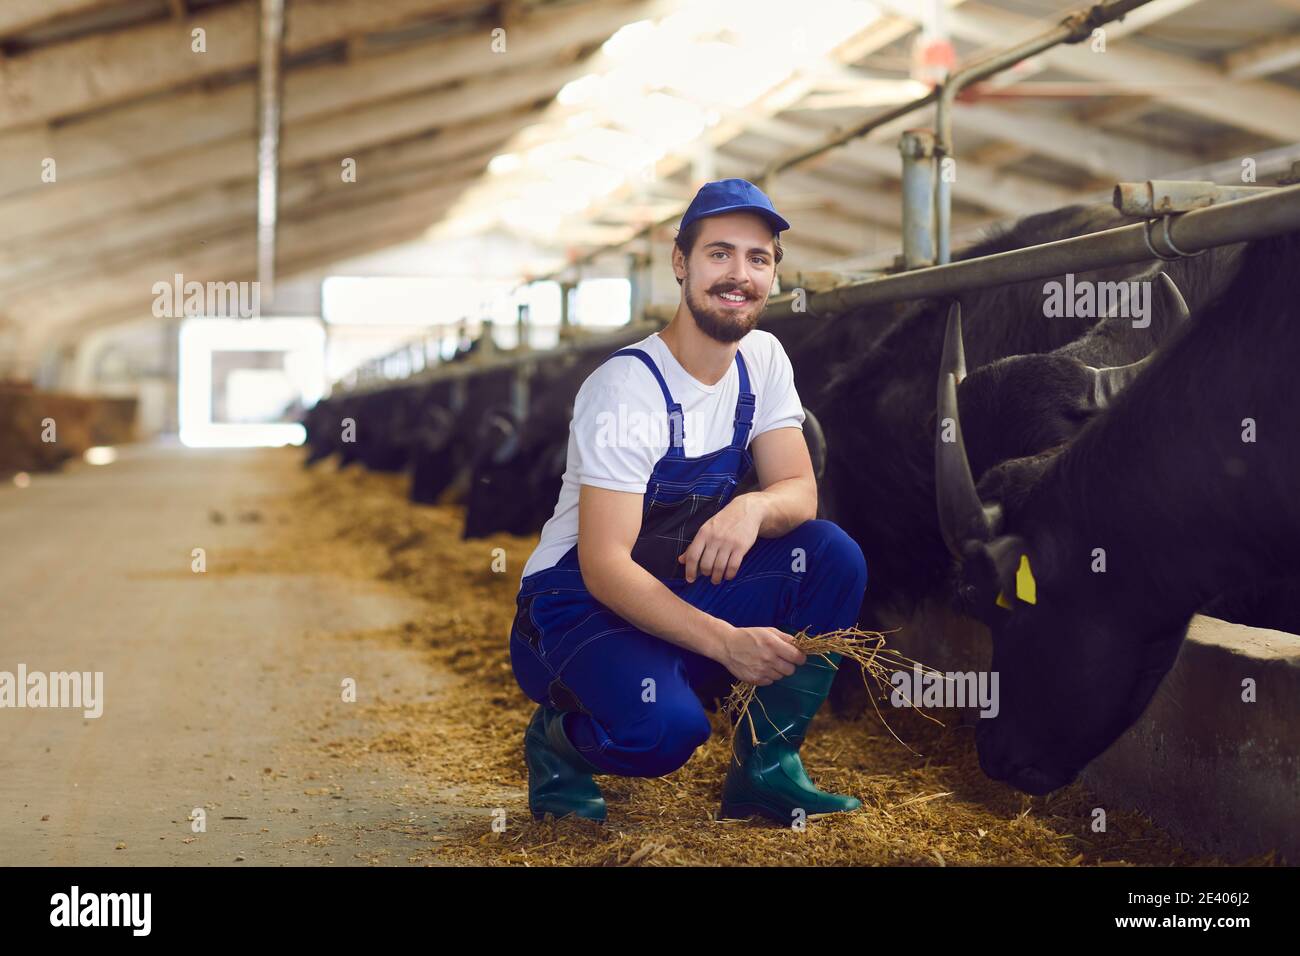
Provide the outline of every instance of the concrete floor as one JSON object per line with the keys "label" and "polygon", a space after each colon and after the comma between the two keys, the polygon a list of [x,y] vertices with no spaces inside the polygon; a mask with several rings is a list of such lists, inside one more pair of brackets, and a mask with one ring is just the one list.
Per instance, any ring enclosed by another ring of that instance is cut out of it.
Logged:
{"label": "concrete floor", "polygon": [[[430,807],[391,796],[416,783],[347,768],[325,758],[320,742],[356,728],[355,706],[341,701],[340,681],[355,676],[362,693],[427,695],[437,676],[412,664],[408,653],[327,637],[331,633],[396,625],[417,613],[420,605],[393,589],[335,578],[260,574],[224,576],[191,571],[192,548],[204,547],[210,571],[231,548],[254,546],[272,532],[266,524],[210,520],[212,509],[231,517],[294,481],[297,456],[283,451],[203,451],[153,446],[125,449],[117,463],[104,467],[77,466],[59,475],[33,475],[30,487],[0,486],[0,671],[103,671],[103,716],[87,720],[80,709],[0,708],[0,864],[225,864],[405,862],[410,839],[385,828],[395,821],[419,821]],[[199,806],[207,809],[207,832],[194,834],[188,817]]]}

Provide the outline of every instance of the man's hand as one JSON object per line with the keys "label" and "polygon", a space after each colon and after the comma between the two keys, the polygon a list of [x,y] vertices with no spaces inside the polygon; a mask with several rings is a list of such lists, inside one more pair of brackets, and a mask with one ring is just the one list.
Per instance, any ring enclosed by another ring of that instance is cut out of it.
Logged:
{"label": "man's hand", "polygon": [[686,580],[693,583],[700,574],[710,577],[714,585],[720,584],[723,579],[732,580],[738,571],[743,558],[757,540],[765,509],[765,502],[756,492],[737,496],[715,515],[704,523],[686,551],[677,560],[684,564]]}
{"label": "man's hand", "polygon": [[805,662],[807,656],[794,645],[792,636],[776,627],[736,627],[724,641],[720,661],[736,679],[761,687],[794,673],[797,666]]}

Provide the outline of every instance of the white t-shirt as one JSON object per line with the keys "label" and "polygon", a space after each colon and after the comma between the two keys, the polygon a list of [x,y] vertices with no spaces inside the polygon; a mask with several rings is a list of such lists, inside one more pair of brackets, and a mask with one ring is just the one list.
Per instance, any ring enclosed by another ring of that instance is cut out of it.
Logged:
{"label": "white t-shirt", "polygon": [[[542,530],[539,543],[525,565],[521,577],[552,567],[577,542],[579,485],[584,484],[612,490],[644,494],[653,468],[666,452],[670,442],[665,398],[654,376],[637,356],[621,356],[607,360],[584,381],[576,396],[568,443],[567,463],[556,508]],[[644,350],[661,372],[674,400],[682,406],[685,438],[683,452],[689,459],[716,451],[732,442],[740,376],[734,360],[723,378],[711,386],[698,381],[681,366],[657,332],[628,347]],[[739,344],[756,401],[748,442],[768,429],[803,426],[804,412],[794,384],[792,366],[779,341],[770,332],[754,329]]]}

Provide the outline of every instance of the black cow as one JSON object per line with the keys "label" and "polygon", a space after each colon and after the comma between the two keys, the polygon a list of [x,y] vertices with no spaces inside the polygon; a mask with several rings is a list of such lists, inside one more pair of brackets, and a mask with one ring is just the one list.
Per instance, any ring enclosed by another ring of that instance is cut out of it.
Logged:
{"label": "black cow", "polygon": [[[426,405],[425,415],[438,419],[415,454],[409,498],[414,502],[430,504],[436,502],[448,488],[468,480],[467,471],[472,466],[475,449],[483,438],[493,416],[513,415],[515,370],[509,366],[484,370],[465,379],[463,386],[464,401],[456,407]],[[432,407],[445,407],[452,417],[449,423],[439,417]]]}
{"label": "black cow", "polygon": [[332,422],[336,421],[336,413],[339,403],[336,399],[323,398],[310,408],[306,409],[300,420],[305,429],[305,443],[308,453],[303,462],[305,468],[327,457],[336,450],[333,438]]}
{"label": "black cow", "polygon": [[[359,396],[355,394],[339,393],[319,402],[305,413],[302,420],[307,433],[306,442],[309,451],[303,466],[310,466],[334,454],[339,454],[340,467],[356,459],[358,454],[356,443],[344,442],[345,432],[345,421],[350,418],[355,421],[359,406]],[[355,435],[357,430],[353,429],[350,434]]]}
{"label": "black cow", "polygon": [[[992,668],[1000,674],[1000,710],[996,717],[978,721],[977,743],[984,772],[1035,795],[1066,785],[1140,716],[1175,659],[1192,615],[1217,595],[1300,574],[1300,495],[1300,448],[1291,435],[1300,407],[1293,371],[1300,363],[1300,315],[1290,283],[1300,261],[1300,232],[1247,245],[1232,283],[1170,341],[1108,411],[1088,422],[1065,450],[999,464],[976,487],[966,461],[953,377],[945,375],[939,417],[954,419],[956,442],[937,441],[941,521],[949,545],[960,558],[956,592],[964,609],[987,622],[993,635]],[[1243,441],[1247,418],[1257,424],[1258,441]],[[1098,549],[1104,549],[1105,571],[1097,571]]]}
{"label": "black cow", "polygon": [[[343,469],[360,460],[360,446],[358,437],[362,430],[360,422],[364,405],[364,392],[348,396],[347,401],[340,406],[338,450],[338,468]],[[347,435],[343,434],[346,427]]]}
{"label": "black cow", "polygon": [[358,461],[373,471],[398,471],[404,469],[409,451],[406,439],[409,418],[414,412],[409,391],[400,387],[339,396],[320,402],[303,418],[308,431],[309,454],[304,463],[309,466],[337,452],[340,469]]}
{"label": "black cow", "polygon": [[358,404],[356,437],[357,453],[362,463],[371,471],[390,473],[404,471],[410,462],[412,450],[411,438],[424,409],[424,389],[413,383],[400,383],[392,387],[362,395]]}
{"label": "black cow", "polygon": [[467,499],[463,539],[481,538],[502,531],[522,536],[538,532],[553,511],[566,465],[572,407],[580,385],[614,348],[593,351],[570,352],[543,358],[530,384],[530,402],[525,420],[521,423],[512,416],[500,416],[490,424],[475,451]]}
{"label": "black cow", "polygon": [[418,466],[420,453],[430,447],[441,447],[445,440],[443,434],[449,430],[448,389],[446,383],[405,382],[381,389],[337,395],[320,402],[304,415],[309,453],[304,464],[310,465],[337,453],[340,469],[359,462],[372,470],[383,472],[401,471],[413,465]]}
{"label": "black cow", "polygon": [[440,456],[449,445],[456,423],[457,399],[452,381],[444,379],[424,385],[421,390],[419,414],[412,429],[410,460],[412,477],[409,496],[414,503],[433,504],[436,496],[424,498],[425,490],[434,490],[435,482],[425,476],[437,469]]}
{"label": "black cow", "polygon": [[[949,560],[934,513],[934,375],[943,349],[948,301],[924,300],[910,303],[861,309],[842,315],[794,357],[796,373],[822,365],[826,382],[808,401],[826,430],[828,457],[824,490],[827,513],[863,547],[871,577],[860,619],[869,626],[890,628],[917,611],[922,603],[943,595]],[[1044,315],[1044,279],[964,294],[958,298],[968,322],[966,361],[973,371],[1010,356],[1037,353],[1031,362],[1004,366],[1005,375],[986,378],[1005,408],[1024,392],[1017,368],[1050,390],[1054,364],[1087,374],[1063,348],[1092,334],[1092,348],[1108,337],[1124,345],[1115,351],[1121,365],[1141,356],[1181,323],[1182,312],[1170,297],[1153,295],[1150,327],[1136,330],[1126,318],[1099,324],[1092,316],[1048,318]],[[1132,222],[1109,206],[1074,206],[1027,218],[1010,229],[963,251],[956,259],[966,259],[1080,235]],[[1207,301],[1230,277],[1236,253],[1229,248],[1186,262],[1169,263],[1168,269],[1193,309]],[[970,447],[982,449],[1014,448],[1045,440],[1045,434],[1014,435],[1053,410],[1035,400],[1022,414],[991,419],[979,434],[967,434]],[[1099,282],[1140,280],[1154,274],[1151,263],[1080,274],[1079,281]],[[868,343],[856,352],[854,342]]]}
{"label": "black cow", "polygon": [[[446,416],[452,405],[448,382],[429,383],[418,379],[401,382],[381,388],[339,394],[320,401],[301,416],[300,421],[305,426],[308,454],[303,465],[310,466],[337,452],[341,468],[359,461],[369,468],[380,471],[400,471],[416,464],[415,456],[443,446]],[[471,340],[462,334],[455,351],[441,365],[452,365],[468,361],[481,351],[484,335]],[[351,418],[355,424],[349,441],[344,441],[344,421]]]}
{"label": "black cow", "polygon": [[466,501],[466,518],[461,537],[467,540],[502,532],[523,536],[536,533],[550,516],[558,496],[567,458],[567,440],[556,436],[553,429],[533,429],[540,416],[530,407],[527,419],[521,422],[512,414],[497,414],[485,422],[474,454]]}

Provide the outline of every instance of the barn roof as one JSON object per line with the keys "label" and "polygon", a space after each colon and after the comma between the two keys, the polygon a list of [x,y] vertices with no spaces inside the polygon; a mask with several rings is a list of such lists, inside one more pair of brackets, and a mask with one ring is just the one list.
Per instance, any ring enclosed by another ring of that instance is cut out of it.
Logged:
{"label": "barn roof", "polygon": [[[672,0],[288,0],[283,43],[277,247],[278,275],[289,276],[426,235],[514,234],[539,251],[519,267],[533,274],[629,237],[682,209],[699,177],[753,176],[771,161],[925,90],[911,78],[919,4],[902,0],[806,2],[796,24],[787,5],[758,2],[732,6]],[[0,327],[20,328],[29,349],[75,338],[90,329],[147,315],[154,283],[178,273],[198,281],[252,279],[256,270],[258,3],[253,0],[8,0],[0,6]],[[1087,44],[1053,49],[973,91],[955,110],[955,137],[962,170],[953,188],[956,231],[1093,196],[1122,178],[1237,178],[1243,158],[1256,161],[1259,182],[1273,182],[1300,154],[1300,3],[1295,0],[1155,0],[1107,28],[1104,52]],[[792,267],[858,268],[897,252],[899,241],[898,133],[932,118],[921,111],[777,176],[770,189],[794,224],[786,243]],[[949,0],[942,21],[961,63],[1041,31],[1081,4],[1046,0]],[[339,172],[354,160],[355,183]]]}

